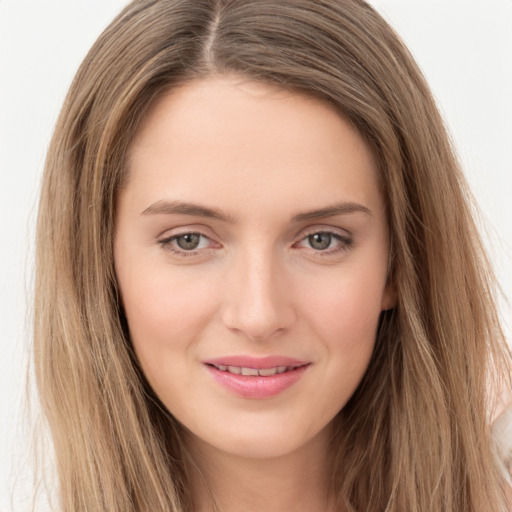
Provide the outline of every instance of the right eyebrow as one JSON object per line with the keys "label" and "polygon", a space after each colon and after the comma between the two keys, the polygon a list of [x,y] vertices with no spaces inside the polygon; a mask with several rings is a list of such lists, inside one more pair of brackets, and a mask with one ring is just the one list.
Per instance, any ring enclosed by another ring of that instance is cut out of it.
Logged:
{"label": "right eyebrow", "polygon": [[141,215],[168,214],[176,214],[210,218],[216,219],[221,221],[233,223],[235,221],[230,216],[218,209],[205,206],[194,203],[175,201],[159,200],[151,205],[142,212]]}
{"label": "right eyebrow", "polygon": [[356,213],[361,213],[372,216],[371,210],[362,204],[351,202],[342,202],[337,204],[323,208],[302,213],[295,215],[292,220],[295,222],[300,222],[304,221],[331,217],[339,215],[344,215]]}

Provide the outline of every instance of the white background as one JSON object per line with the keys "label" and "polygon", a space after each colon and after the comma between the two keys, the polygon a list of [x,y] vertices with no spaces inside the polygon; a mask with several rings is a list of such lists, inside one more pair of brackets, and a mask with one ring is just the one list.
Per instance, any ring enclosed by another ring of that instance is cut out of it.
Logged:
{"label": "white background", "polygon": [[[20,418],[20,405],[23,401],[24,367],[27,356],[25,348],[30,337],[30,311],[33,259],[33,233],[39,183],[48,142],[64,95],[80,62],[97,36],[124,4],[126,0],[0,0],[0,391],[0,512],[15,512],[26,510],[28,502],[17,496],[12,504],[9,495],[13,471],[22,471],[20,496],[29,497],[29,486],[23,487],[24,476],[28,474],[25,459],[28,444]],[[427,76],[453,137],[467,175],[481,208],[489,233],[487,238],[498,277],[506,296],[512,297],[512,0],[373,0],[374,4],[403,37]],[[512,308],[503,302],[502,312],[510,341]]]}

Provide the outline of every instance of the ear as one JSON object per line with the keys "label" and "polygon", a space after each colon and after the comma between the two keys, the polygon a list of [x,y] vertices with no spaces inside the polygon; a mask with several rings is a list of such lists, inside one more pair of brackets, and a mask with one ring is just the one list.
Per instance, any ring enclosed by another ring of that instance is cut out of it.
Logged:
{"label": "ear", "polygon": [[381,306],[381,310],[384,311],[392,309],[397,305],[398,299],[398,295],[397,290],[395,284],[390,276],[389,276],[383,292]]}

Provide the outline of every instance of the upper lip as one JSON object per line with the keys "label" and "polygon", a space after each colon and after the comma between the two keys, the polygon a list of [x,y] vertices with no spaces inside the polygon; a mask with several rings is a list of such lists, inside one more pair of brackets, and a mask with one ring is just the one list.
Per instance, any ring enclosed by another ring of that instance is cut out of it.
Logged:
{"label": "upper lip", "polygon": [[305,365],[310,363],[306,361],[279,355],[262,357],[256,357],[240,355],[235,355],[233,356],[227,356],[209,359],[203,361],[205,364],[217,366],[229,366],[259,369],[268,369],[278,367],[296,367]]}

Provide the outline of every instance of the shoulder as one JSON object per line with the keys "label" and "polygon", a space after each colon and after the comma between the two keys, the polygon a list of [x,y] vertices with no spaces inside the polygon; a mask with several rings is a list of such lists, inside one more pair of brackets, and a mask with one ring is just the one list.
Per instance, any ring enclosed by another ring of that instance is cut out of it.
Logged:
{"label": "shoulder", "polygon": [[502,468],[506,487],[506,494],[511,508],[509,510],[512,512],[512,393],[508,392],[503,394],[500,398],[500,403],[497,414],[493,422],[492,432],[494,444],[498,458]]}

